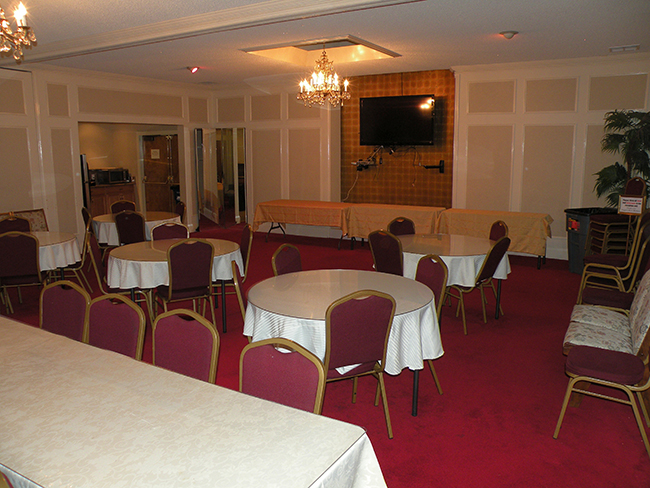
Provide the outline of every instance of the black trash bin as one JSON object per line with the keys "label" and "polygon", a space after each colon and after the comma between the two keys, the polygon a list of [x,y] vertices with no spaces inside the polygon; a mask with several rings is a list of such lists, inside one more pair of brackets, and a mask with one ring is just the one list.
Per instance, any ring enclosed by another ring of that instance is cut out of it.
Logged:
{"label": "black trash bin", "polygon": [[568,250],[569,270],[574,273],[582,274],[584,265],[583,261],[585,254],[586,243],[588,235],[590,215],[618,213],[616,208],[592,207],[587,208],[575,208],[565,209]]}

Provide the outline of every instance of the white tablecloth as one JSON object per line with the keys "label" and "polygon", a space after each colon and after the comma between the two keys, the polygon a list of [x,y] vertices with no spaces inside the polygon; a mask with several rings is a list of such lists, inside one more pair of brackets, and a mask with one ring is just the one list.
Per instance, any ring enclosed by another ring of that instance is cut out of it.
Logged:
{"label": "white tablecloth", "polygon": [[283,337],[293,340],[314,353],[322,360],[325,355],[326,342],[325,331],[325,315],[327,307],[336,299],[358,290],[372,289],[390,294],[396,301],[396,311],[389,339],[385,371],[390,374],[397,375],[405,368],[416,370],[422,369],[426,359],[435,359],[443,355],[443,351],[432,292],[425,285],[403,277],[370,271],[348,270],[315,270],[288,274],[268,279],[255,285],[249,290],[244,333],[256,341],[274,337]]}
{"label": "white tablecloth", "polygon": [[0,316],[0,464],[0,469],[7,474],[16,488],[32,487],[67,488],[211,487],[358,488],[386,486],[371,443],[362,428],[255,398],[158,368],[115,353],[92,347]]}
{"label": "white tablecloth", "polygon": [[76,236],[74,234],[61,232],[52,232],[40,231],[31,233],[39,239],[39,263],[42,271],[53,270],[75,264],[81,260],[80,251]]}
{"label": "white tablecloth", "polygon": [[[167,249],[178,240],[168,240],[150,241],[125,245],[112,250],[108,257],[107,276],[108,285],[113,288],[130,289],[134,288],[149,289],[169,284],[169,273],[167,259]],[[231,241],[216,239],[205,239],[215,246],[215,255],[213,263],[212,278],[215,282],[221,280],[227,281],[233,278],[232,274],[231,261],[236,262],[241,274],[243,274],[244,267],[239,245]]]}
{"label": "white tablecloth", "polygon": [[[93,226],[99,243],[111,246],[119,246],[120,244],[116,226],[112,214],[106,214],[97,216],[93,218]],[[145,213],[145,235],[147,240],[151,240],[151,230],[159,224],[167,222],[176,222],[181,223],[180,216],[174,213],[168,212],[151,211]]]}
{"label": "white tablecloth", "polygon": [[[492,244],[489,239],[460,235],[436,234],[427,235],[415,234],[398,236],[402,243],[404,266],[404,276],[413,279],[415,278],[418,262],[425,254],[438,254],[448,267],[448,285],[458,285],[471,287],[475,285],[478,273]],[[506,279],[511,270],[507,253],[495,271],[494,277],[498,279]]]}

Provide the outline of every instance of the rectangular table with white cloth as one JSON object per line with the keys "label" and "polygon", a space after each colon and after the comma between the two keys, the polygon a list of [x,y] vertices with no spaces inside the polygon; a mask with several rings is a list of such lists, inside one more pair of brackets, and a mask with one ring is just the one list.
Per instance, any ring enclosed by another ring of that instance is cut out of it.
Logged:
{"label": "rectangular table with white cloth", "polygon": [[352,204],[349,210],[348,221],[348,233],[350,237],[366,239],[370,233],[376,230],[387,229],[388,225],[394,218],[401,217],[406,217],[414,222],[416,233],[422,233],[426,234],[434,231],[437,219],[440,214],[446,208],[442,207],[414,206],[409,205],[364,204]]}
{"label": "rectangular table with white cloth", "polygon": [[[93,217],[93,227],[99,243],[111,246],[119,246],[120,242],[113,214],[106,214]],[[181,219],[179,215],[173,212],[153,211],[148,211],[144,213],[145,221],[145,236],[147,240],[151,240],[151,230],[158,225],[168,222],[174,222],[181,223]]]}
{"label": "rectangular table with white cloth", "polygon": [[387,487],[368,435],[361,427],[259,399],[175,373],[23,324],[0,316],[0,468],[16,488],[50,487],[93,488],[221,487],[346,488]]}
{"label": "rectangular table with white cloth", "polygon": [[276,337],[291,339],[316,354],[322,361],[325,357],[326,341],[325,320],[327,307],[337,299],[359,290],[376,290],[390,295],[396,300],[396,310],[388,342],[385,372],[397,376],[405,367],[414,371],[413,414],[417,413],[418,373],[424,366],[424,360],[441,358],[443,351],[433,295],[429,288],[419,282],[399,276],[371,271],[351,270],[325,270],[321,269],[291,273],[270,278],[256,284],[248,290],[248,304],[245,317],[244,334],[256,341]]}
{"label": "rectangular table with white cloth", "polygon": [[[110,287],[128,290],[137,289],[153,289],[162,285],[169,286],[169,269],[167,259],[167,250],[181,239],[164,239],[166,240],[147,241],[125,245],[113,249],[109,255],[107,266],[107,282]],[[222,310],[223,330],[226,331],[226,305],[225,282],[233,279],[231,261],[235,261],[241,274],[243,274],[244,266],[239,244],[228,240],[208,238],[204,239],[213,245],[215,252],[212,269],[212,282],[221,282],[222,300]]]}

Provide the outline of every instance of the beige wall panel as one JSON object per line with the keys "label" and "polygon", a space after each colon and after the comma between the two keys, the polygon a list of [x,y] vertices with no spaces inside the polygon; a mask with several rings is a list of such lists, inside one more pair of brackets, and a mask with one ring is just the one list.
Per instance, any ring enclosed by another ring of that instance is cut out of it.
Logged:
{"label": "beige wall panel", "polygon": [[641,109],[645,106],[648,78],[648,74],[638,74],[634,75],[615,76],[599,77],[593,77],[590,81],[589,110]]}
{"label": "beige wall panel", "polygon": [[75,202],[74,183],[72,179],[73,172],[71,132],[69,129],[54,129],[51,131],[52,151],[52,159],[53,163],[56,206],[58,210],[59,231],[66,232],[76,232],[77,226],[77,215],[69,210],[75,208]]}
{"label": "beige wall panel", "polygon": [[245,107],[244,98],[218,99],[218,122],[243,122],[245,119]]}
{"label": "beige wall panel", "polygon": [[512,146],[513,128],[509,126],[469,126],[468,131],[467,193],[467,208],[485,210],[510,211],[510,189],[512,158]]}
{"label": "beige wall panel", "polygon": [[111,167],[116,167],[111,163],[115,160],[114,143],[114,131],[116,126],[109,124],[101,124],[79,123],[80,154],[85,154],[89,169],[95,169]]}
{"label": "beige wall panel", "polygon": [[606,203],[605,198],[598,199],[594,190],[596,179],[595,173],[617,161],[622,162],[621,156],[616,154],[606,153],[601,150],[601,141],[604,134],[602,125],[588,125],[587,128],[584,177],[584,184],[582,198],[582,207],[595,207],[605,206]]}
{"label": "beige wall panel", "polygon": [[266,120],[280,120],[281,114],[280,110],[281,106],[281,96],[278,94],[274,95],[256,96],[251,97],[251,105],[252,119],[253,121]]}
{"label": "beige wall panel", "polygon": [[468,109],[469,113],[512,113],[514,110],[514,101],[515,85],[514,81],[500,81],[496,82],[477,82],[469,83],[468,91],[469,91]]}
{"label": "beige wall panel", "polygon": [[564,210],[570,206],[570,186],[573,161],[574,135],[574,126],[527,126],[524,130],[524,144],[522,194],[522,200],[521,211],[528,212],[549,213],[554,220],[552,227],[552,237],[558,237],[566,234],[564,225],[565,215]]}
{"label": "beige wall panel", "polygon": [[309,107],[305,106],[303,102],[298,100],[291,94],[289,94],[288,105],[288,115],[290,120],[295,119],[314,119],[320,117],[320,109],[317,107]]}
{"label": "beige wall panel", "polygon": [[576,110],[577,87],[577,78],[568,78],[566,79],[530,80],[526,81],[526,93],[525,104],[527,112],[552,112],[557,111],[572,112]]}
{"label": "beige wall panel", "polygon": [[3,176],[0,180],[0,212],[31,209],[33,205],[32,185],[30,172],[27,128],[0,128],[0,146],[2,150],[2,157],[0,161],[0,172]]}
{"label": "beige wall panel", "polygon": [[320,155],[318,150],[320,141],[320,130],[316,129],[311,129],[307,130],[290,130],[288,147],[289,151],[289,198],[300,200],[320,200]]}
{"label": "beige wall panel", "polygon": [[138,93],[86,87],[78,87],[79,113],[106,114],[118,114],[166,117],[182,117],[182,97],[147,93]]}
{"label": "beige wall panel", "polygon": [[208,99],[189,97],[188,101],[189,109],[189,118],[190,122],[197,123],[208,123]]}
{"label": "beige wall panel", "polygon": [[47,84],[48,110],[49,116],[69,116],[69,112],[68,93],[66,85],[52,84]]}
{"label": "beige wall panel", "polygon": [[25,114],[25,104],[23,94],[23,84],[21,80],[13,79],[4,79],[0,78],[0,113],[19,114]]}
{"label": "beige wall panel", "polygon": [[281,156],[280,152],[281,144],[281,134],[279,130],[253,130],[251,135],[252,145],[252,162],[253,192],[254,202],[259,203],[282,198],[281,187]]}

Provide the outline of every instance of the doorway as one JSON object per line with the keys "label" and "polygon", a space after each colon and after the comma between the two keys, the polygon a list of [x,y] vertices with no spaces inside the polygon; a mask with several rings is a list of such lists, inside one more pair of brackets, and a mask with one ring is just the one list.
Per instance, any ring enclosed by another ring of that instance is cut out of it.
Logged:
{"label": "doorway", "polygon": [[229,227],[238,223],[247,221],[246,212],[246,177],[245,128],[219,128],[214,131],[210,163],[211,168],[205,168],[204,175],[206,182],[211,181],[211,186],[217,188],[219,207],[219,224],[225,227]]}
{"label": "doorway", "polygon": [[160,211],[173,212],[177,203],[180,199],[179,157],[178,150],[178,134],[169,135],[142,135],[141,139],[143,170],[143,185],[145,200],[145,208],[149,211]]}

